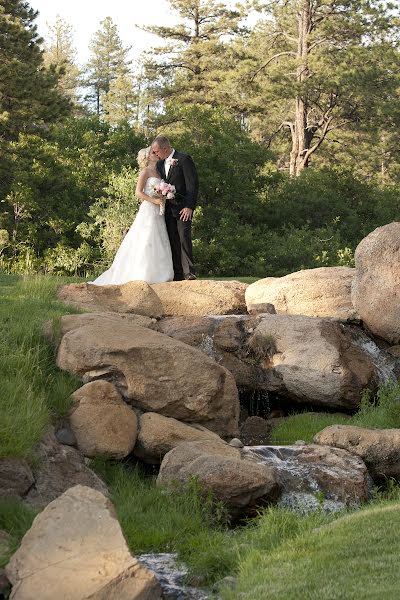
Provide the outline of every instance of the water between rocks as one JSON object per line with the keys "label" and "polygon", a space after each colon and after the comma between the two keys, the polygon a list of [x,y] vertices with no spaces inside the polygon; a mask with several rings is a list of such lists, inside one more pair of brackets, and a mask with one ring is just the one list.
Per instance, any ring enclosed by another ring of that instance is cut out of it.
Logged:
{"label": "water between rocks", "polygon": [[195,587],[185,585],[185,579],[188,573],[188,568],[177,560],[177,554],[173,553],[162,553],[158,554],[141,554],[136,558],[155,574],[160,582],[165,600],[211,600],[211,598],[217,598]]}

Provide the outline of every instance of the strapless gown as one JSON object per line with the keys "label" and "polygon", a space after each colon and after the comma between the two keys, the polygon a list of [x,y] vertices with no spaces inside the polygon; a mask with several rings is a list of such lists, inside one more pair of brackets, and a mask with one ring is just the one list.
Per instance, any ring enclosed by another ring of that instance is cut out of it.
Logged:
{"label": "strapless gown", "polygon": [[[96,285],[121,284],[134,280],[141,280],[151,284],[172,281],[174,275],[171,250],[164,217],[160,212],[160,207],[148,201],[144,200],[141,205],[134,221],[122,242],[109,269],[103,273],[92,283]],[[153,176],[146,180],[144,191],[147,195],[152,196],[152,187],[161,180]]]}

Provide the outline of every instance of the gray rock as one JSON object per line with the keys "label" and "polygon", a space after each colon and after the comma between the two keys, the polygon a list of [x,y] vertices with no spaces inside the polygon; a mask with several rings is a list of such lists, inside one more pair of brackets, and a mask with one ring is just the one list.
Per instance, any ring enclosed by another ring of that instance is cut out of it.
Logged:
{"label": "gray rock", "polygon": [[233,438],[229,443],[230,446],[237,448],[243,448],[244,446],[243,442],[239,439],[237,438]]}
{"label": "gray rock", "polygon": [[60,429],[55,432],[55,435],[59,443],[65,445],[76,447],[77,443],[76,437],[70,428],[65,427],[61,429]]}
{"label": "gray rock", "polygon": [[59,444],[54,433],[54,429],[50,428],[35,450],[37,462],[33,470],[35,482],[26,497],[26,501],[33,507],[42,508],[55,499],[68,489],[79,484],[87,486],[107,494],[107,487],[94,472],[85,465],[83,456],[79,451],[72,447]]}
{"label": "gray rock", "polygon": [[34,483],[34,479],[31,468],[25,459],[11,457],[0,459],[0,496],[16,496],[23,497],[28,491]]}

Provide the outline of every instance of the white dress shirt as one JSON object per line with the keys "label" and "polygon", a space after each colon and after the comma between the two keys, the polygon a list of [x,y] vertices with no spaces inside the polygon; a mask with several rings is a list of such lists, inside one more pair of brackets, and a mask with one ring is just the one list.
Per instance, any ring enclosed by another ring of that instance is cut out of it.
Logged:
{"label": "white dress shirt", "polygon": [[172,151],[169,156],[165,159],[165,172],[167,178],[169,171],[171,164],[171,160],[175,151],[173,148]]}

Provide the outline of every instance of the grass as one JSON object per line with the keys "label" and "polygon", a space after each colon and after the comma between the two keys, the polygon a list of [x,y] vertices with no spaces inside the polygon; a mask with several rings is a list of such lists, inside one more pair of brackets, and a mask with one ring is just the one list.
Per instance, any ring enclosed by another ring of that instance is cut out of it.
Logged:
{"label": "grass", "polygon": [[230,535],[226,526],[226,514],[221,504],[215,503],[211,496],[200,496],[198,484],[193,480],[185,491],[176,490],[172,492],[157,485],[153,477],[144,477],[140,469],[114,462],[97,460],[92,465],[111,490],[111,497],[130,550],[135,555],[152,552],[177,552],[194,573],[201,576],[208,585],[231,571],[235,566],[237,558],[235,550],[228,541]]}
{"label": "grass", "polygon": [[[0,415],[0,458],[11,456],[27,458],[52,419],[65,416],[70,408],[69,396],[79,385],[77,379],[58,370],[55,366],[54,350],[43,334],[43,324],[49,320],[56,324],[62,314],[77,312],[74,308],[69,309],[55,299],[57,288],[66,283],[83,280],[79,278],[67,278],[44,276],[24,276],[0,274],[0,334],[2,343],[0,350]],[[241,280],[254,278],[240,278]]]}
{"label": "grass", "polygon": [[271,441],[276,444],[289,444],[299,440],[311,442],[316,434],[327,426],[339,424],[350,425],[368,428],[400,428],[400,387],[397,383],[381,387],[374,398],[368,390],[363,393],[359,409],[352,417],[334,413],[300,413],[291,415],[275,428],[272,430]]}
{"label": "grass", "polygon": [[285,419],[276,427],[271,431],[271,443],[279,445],[292,444],[299,440],[302,440],[308,443],[312,442],[314,435],[326,427],[335,424],[350,424],[351,420],[343,415],[324,413],[307,413],[299,413],[291,415]]}
{"label": "grass", "polygon": [[34,446],[40,439],[52,418],[62,417],[68,412],[70,395],[79,385],[76,379],[56,369],[54,350],[44,336],[43,329],[45,321],[56,319],[68,312],[75,312],[55,300],[56,290],[66,280],[40,276],[8,276],[0,275],[0,334],[2,343],[0,349],[0,458],[11,456],[18,457],[28,457]]}
{"label": "grass", "polygon": [[12,555],[19,546],[22,538],[26,532],[31,526],[36,513],[34,510],[28,507],[19,500],[12,498],[0,498],[0,530],[5,530],[10,536],[10,543],[7,549],[0,544],[0,568],[4,568]]}
{"label": "grass", "polygon": [[[325,514],[319,511],[304,516],[276,507],[266,508],[257,518],[234,530],[227,528],[224,510],[209,497],[201,496],[194,481],[185,492],[170,492],[155,485],[154,477],[144,476],[139,469],[120,463],[97,461],[97,470],[108,483],[119,520],[131,550],[135,554],[150,552],[177,552],[193,574],[202,576],[206,585],[216,585],[226,575],[237,575],[236,590],[222,590],[222,600],[242,599],[253,600],[275,599],[350,599],[397,598],[399,585],[399,544],[396,534],[400,521],[400,494],[398,485],[389,480],[385,489],[378,492],[369,507],[346,516]],[[72,311],[54,299],[57,287],[67,281],[59,278],[0,276],[0,332],[2,336],[0,382],[2,393],[0,397],[0,456],[28,456],[51,419],[63,417],[68,411],[70,394],[79,385],[78,381],[59,371],[55,366],[54,350],[42,334],[45,320],[57,321],[62,314]],[[344,419],[345,424],[380,427],[399,427],[399,388],[380,390],[376,399],[364,397],[359,411],[352,419]],[[5,564],[32,522],[35,513],[19,502],[0,499],[0,528],[11,533],[11,548],[7,555],[0,556],[0,566]],[[307,440],[325,426],[339,421],[338,415],[309,415],[295,415],[286,422],[295,424],[282,436]]]}
{"label": "grass", "polygon": [[270,553],[255,547],[242,559],[239,569],[235,590],[224,589],[221,594],[222,600],[235,600],[239,598],[245,600],[320,600],[371,600],[376,599],[397,600],[400,587],[400,539],[398,535],[400,524],[400,502],[393,502],[370,507],[341,517],[328,525],[310,528],[308,521],[300,534],[282,539]]}

